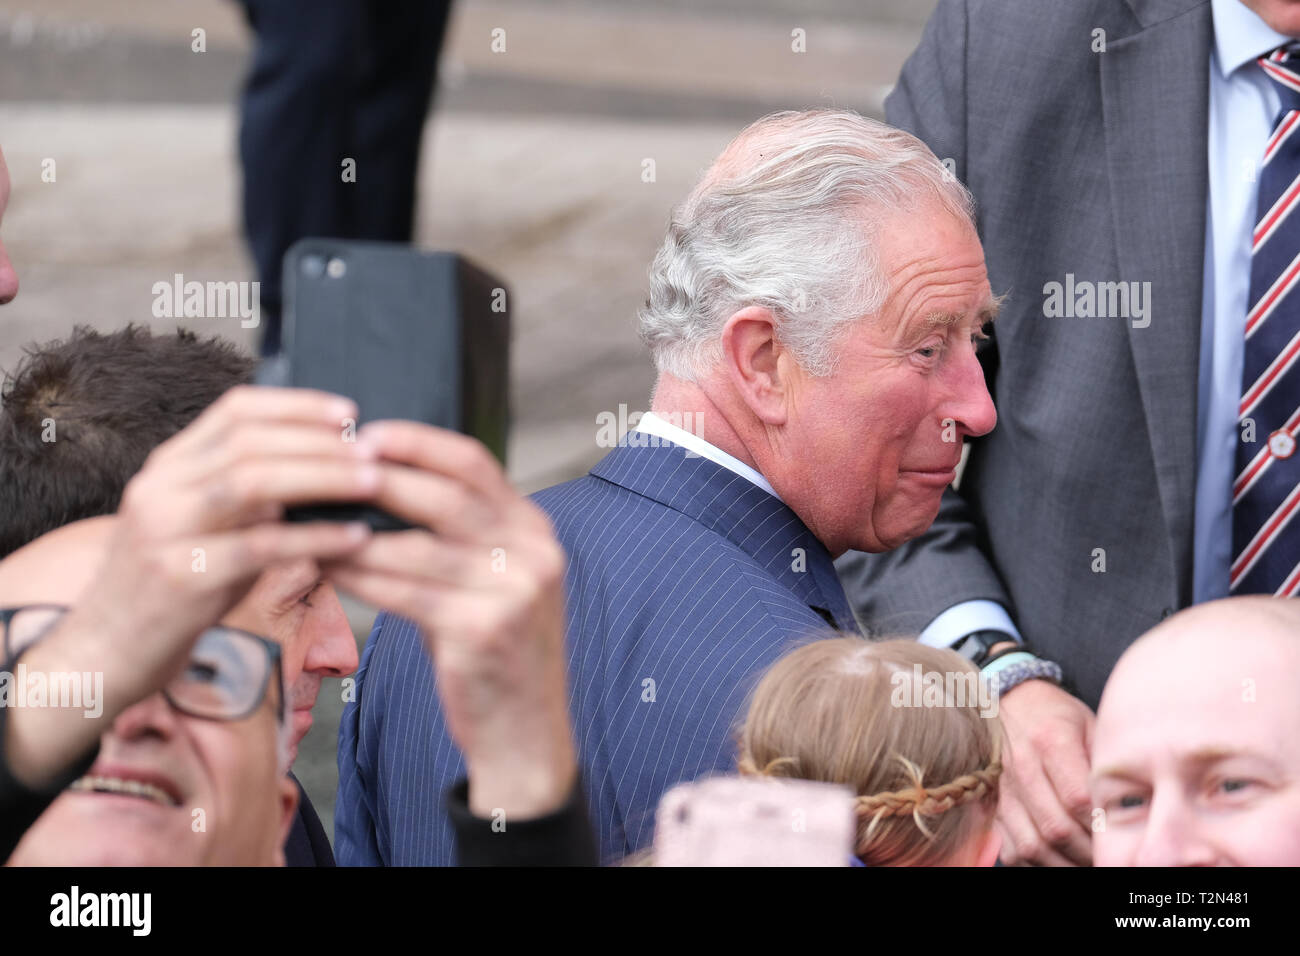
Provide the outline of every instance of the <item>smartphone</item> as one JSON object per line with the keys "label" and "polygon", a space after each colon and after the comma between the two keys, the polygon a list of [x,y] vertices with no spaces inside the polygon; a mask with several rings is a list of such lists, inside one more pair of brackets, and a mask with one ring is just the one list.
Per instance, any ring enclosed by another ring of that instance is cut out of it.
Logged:
{"label": "smartphone", "polygon": [[812,781],[782,778],[718,777],[678,785],[663,796],[657,809],[653,855],[655,866],[849,866],[856,827],[853,793],[847,787]]}
{"label": "smartphone", "polygon": [[[383,419],[408,419],[454,430],[479,439],[504,465],[509,416],[509,295],[503,283],[456,253],[423,251],[405,244],[308,238],[293,244],[283,262],[283,352],[263,365],[258,382],[324,390],[352,398],[359,408],[359,421],[339,423],[343,440],[366,422]],[[344,503],[324,503],[289,509],[286,520],[366,521],[375,531],[402,530],[409,524],[370,505]]]}

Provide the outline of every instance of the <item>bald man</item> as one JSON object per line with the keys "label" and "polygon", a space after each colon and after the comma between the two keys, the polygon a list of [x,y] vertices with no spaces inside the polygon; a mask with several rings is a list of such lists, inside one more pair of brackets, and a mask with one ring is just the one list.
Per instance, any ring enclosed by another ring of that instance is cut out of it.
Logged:
{"label": "bald man", "polygon": [[1300,675],[1300,602],[1268,597],[1240,597],[1204,604],[1179,613],[1147,633],[1121,657],[1101,697],[1092,749],[1095,864],[1102,866],[1182,866],[1199,865],[1300,866]]}

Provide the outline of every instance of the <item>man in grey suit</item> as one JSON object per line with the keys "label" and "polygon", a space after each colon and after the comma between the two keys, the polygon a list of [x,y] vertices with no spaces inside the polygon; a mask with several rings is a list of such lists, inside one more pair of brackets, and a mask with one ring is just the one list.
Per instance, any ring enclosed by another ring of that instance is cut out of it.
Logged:
{"label": "man in grey suit", "polygon": [[1060,664],[1064,681],[1031,680],[1017,686],[1002,703],[1013,752],[999,814],[1005,862],[1086,863],[1091,859],[1087,773],[1094,707],[1117,657],[1144,631],[1185,605],[1237,593],[1296,594],[1300,548],[1286,526],[1297,509],[1296,394],[1300,387],[1300,293],[1290,296],[1300,239],[1300,215],[1287,217],[1300,185],[1300,149],[1286,157],[1288,122],[1300,123],[1300,69],[1292,80],[1283,49],[1300,31],[1300,4],[1290,0],[942,0],[886,105],[888,121],[922,138],[975,195],[991,285],[1008,296],[983,365],[1001,417],[997,430],[972,442],[965,472],[929,533],[888,554],[847,554],[837,565],[857,614],[871,632],[917,631],[927,643],[956,647],[991,672],[1040,657]]}

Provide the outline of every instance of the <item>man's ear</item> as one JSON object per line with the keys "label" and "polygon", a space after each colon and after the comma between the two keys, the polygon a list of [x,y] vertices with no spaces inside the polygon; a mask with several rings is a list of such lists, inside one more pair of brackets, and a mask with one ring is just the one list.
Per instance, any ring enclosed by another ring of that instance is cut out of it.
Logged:
{"label": "man's ear", "polygon": [[721,339],[724,369],[733,387],[755,416],[768,425],[782,425],[786,423],[791,371],[794,366],[789,355],[777,338],[775,317],[770,310],[759,306],[749,306],[731,315],[724,325]]}
{"label": "man's ear", "polygon": [[282,867],[286,865],[284,847],[296,816],[299,800],[298,789],[286,773],[280,778],[277,799],[281,816],[278,831],[278,840],[275,846],[272,865]]}

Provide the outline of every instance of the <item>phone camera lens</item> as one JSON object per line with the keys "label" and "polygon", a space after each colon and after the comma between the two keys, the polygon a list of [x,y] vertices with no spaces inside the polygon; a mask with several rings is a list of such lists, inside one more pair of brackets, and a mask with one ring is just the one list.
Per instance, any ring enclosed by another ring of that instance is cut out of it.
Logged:
{"label": "phone camera lens", "polygon": [[340,258],[335,257],[330,259],[326,267],[326,272],[329,277],[333,279],[340,279],[346,272],[346,263]]}
{"label": "phone camera lens", "polygon": [[301,268],[304,275],[310,278],[318,278],[325,273],[325,263],[323,257],[316,255],[309,255],[304,257],[301,264]]}

